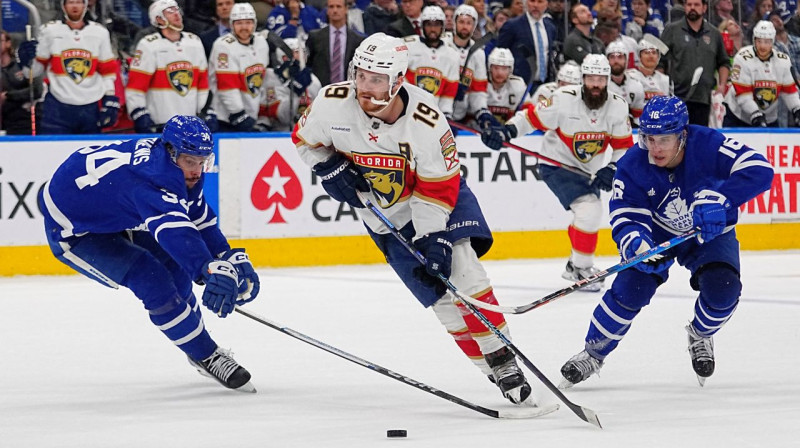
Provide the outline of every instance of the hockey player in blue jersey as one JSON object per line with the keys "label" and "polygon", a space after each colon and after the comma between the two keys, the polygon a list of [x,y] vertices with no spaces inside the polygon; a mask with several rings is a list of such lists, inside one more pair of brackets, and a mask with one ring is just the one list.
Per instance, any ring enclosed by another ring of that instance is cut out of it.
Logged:
{"label": "hockey player in blue jersey", "polygon": [[640,121],[639,142],[620,159],[614,179],[610,210],[612,235],[623,258],[627,259],[675,236],[696,228],[699,236],[664,253],[662,257],[649,259],[617,274],[611,287],[594,310],[585,342],[585,349],[567,361],[561,369],[563,389],[585,380],[600,370],[606,358],[617,346],[642,308],[648,304],[659,286],[668,279],[668,270],[675,260],[691,272],[690,286],[699,293],[694,306],[694,317],[686,328],[692,365],[701,385],[714,371],[715,363],[712,337],[729,320],[735,309],[741,292],[739,250],[735,229],[738,217],[738,207],[769,188],[773,178],[773,169],[764,157],[753,149],[713,129],[688,124],[689,116],[685,104],[676,97],[654,97],[646,104]]}
{"label": "hockey player in blue jersey", "polygon": [[39,205],[44,215],[46,234],[51,250],[58,259],[82,274],[112,288],[127,287],[141,300],[153,324],[187,355],[191,364],[226,387],[247,392],[256,392],[250,381],[250,373],[236,362],[227,351],[220,348],[205,329],[200,308],[192,291],[192,280],[205,283],[201,302],[221,318],[231,313],[235,306],[254,300],[259,290],[259,279],[243,249],[232,249],[218,227],[216,215],[203,198],[204,168],[213,164],[213,140],[207,125],[198,117],[176,116],[166,122],[161,137],[117,142],[83,148],[73,153],[58,169],[39,194]]}

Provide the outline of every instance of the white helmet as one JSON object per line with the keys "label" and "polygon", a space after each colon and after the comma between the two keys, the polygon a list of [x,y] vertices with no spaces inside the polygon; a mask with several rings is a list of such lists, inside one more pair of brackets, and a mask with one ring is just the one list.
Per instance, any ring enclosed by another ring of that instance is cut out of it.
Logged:
{"label": "white helmet", "polygon": [[506,48],[501,48],[497,47],[493,49],[488,58],[488,69],[493,65],[509,67],[513,68],[515,60],[510,50]]}
{"label": "white helmet", "polygon": [[627,55],[628,53],[626,46],[620,41],[613,41],[606,47],[605,51],[605,55],[616,54],[620,54]]}
{"label": "white helmet", "polygon": [[587,54],[584,59],[581,66],[581,76],[590,75],[598,75],[605,76],[610,78],[610,73],[611,71],[609,63],[606,57],[596,54]]}
{"label": "white helmet", "polygon": [[[173,7],[178,8],[179,6],[175,0],[155,0],[150,6],[148,12],[150,22],[152,26],[160,29],[164,29],[168,27],[169,22],[163,13],[165,10]],[[164,25],[158,24],[157,18],[161,18],[164,22]]]}
{"label": "white helmet", "polygon": [[251,3],[235,3],[232,8],[230,14],[229,20],[231,24],[235,21],[240,20],[251,20],[256,21],[256,13]]}
{"label": "white helmet", "polygon": [[401,39],[389,36],[380,32],[370,35],[362,41],[355,51],[353,58],[350,62],[349,75],[350,79],[355,79],[355,72],[357,68],[380,74],[384,74],[389,77],[390,91],[390,100],[393,96],[392,88],[398,80],[403,78],[408,67],[409,58],[407,45]]}
{"label": "white helmet", "polygon": [[772,22],[768,20],[762,20],[757,23],[753,29],[753,38],[769,39],[774,42],[776,34],[775,28]]}
{"label": "white helmet", "polygon": [[[301,50],[301,41],[297,38],[285,38],[284,41],[290,49],[294,52]],[[284,56],[289,56],[291,55],[286,55],[284,51],[279,47],[275,50],[278,61],[282,61]]]}
{"label": "white helmet", "polygon": [[647,50],[654,49],[660,52],[660,51],[656,45],[649,41],[645,39],[641,39],[638,43],[637,48],[637,53],[641,53],[642,51]]}
{"label": "white helmet", "polygon": [[473,28],[473,33],[478,23],[478,15],[476,10],[473,6],[462,4],[456,8],[453,17],[454,22],[457,21],[459,16],[464,15],[471,17],[473,20]]}
{"label": "white helmet", "polygon": [[563,82],[572,85],[578,85],[582,83],[581,76],[581,68],[573,61],[567,61],[559,70],[557,74],[557,81]]}
{"label": "white helmet", "polygon": [[420,22],[433,21],[440,21],[444,24],[446,17],[443,10],[438,6],[426,6],[422,11],[420,17]]}

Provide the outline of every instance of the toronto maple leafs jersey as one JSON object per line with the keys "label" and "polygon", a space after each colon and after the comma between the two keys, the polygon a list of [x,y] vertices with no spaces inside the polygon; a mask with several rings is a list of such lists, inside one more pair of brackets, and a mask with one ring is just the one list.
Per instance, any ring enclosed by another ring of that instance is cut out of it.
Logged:
{"label": "toronto maple leafs jersey", "polygon": [[420,40],[420,36],[409,36],[404,38],[408,49],[409,59],[408,67],[405,77],[408,82],[426,91],[436,97],[438,102],[437,106],[443,113],[452,115],[454,110],[454,99],[457,93],[460,62],[460,56],[458,52],[443,42],[436,48],[430,47]]}
{"label": "toronto maple leafs jersey", "polygon": [[267,69],[265,73],[265,98],[258,119],[266,118],[271,130],[276,131],[291,131],[292,121],[295,117],[301,116],[317,95],[321,88],[321,83],[315,74],[311,74],[311,82],[302,95],[298,95],[289,88],[288,81],[284,84],[273,70]]}
{"label": "toronto maple leafs jersey", "polygon": [[86,21],[84,27],[74,30],[62,21],[52,21],[41,26],[35,61],[33,65],[34,76],[40,76],[46,70],[49,92],[61,103],[73,105],[87,105],[98,101],[106,94],[113,95],[115,90],[116,70],[116,60],[112,52],[109,33],[106,28],[93,21]]}
{"label": "toronto maple leafs jersey", "polygon": [[61,239],[90,233],[107,234],[138,228],[149,231],[170,256],[193,278],[198,278],[204,263],[212,259],[212,254],[219,254],[229,249],[228,243],[217,226],[217,216],[203,199],[203,178],[192,189],[187,189],[182,170],[173,162],[160,140],[146,139],[113,142],[109,144],[85,147],[71,154],[47,183],[43,192],[45,208],[59,226]]}
{"label": "toronto maple leafs jersey", "polygon": [[773,178],[773,169],[764,157],[753,149],[713,129],[690,124],[682,162],[673,169],[658,168],[651,160],[647,151],[640,148],[637,143],[618,161],[610,207],[610,217],[613,238],[619,246],[622,237],[631,232],[646,232],[654,236],[657,244],[694,228],[692,215],[689,211],[695,194],[704,189],[716,190],[727,198],[732,206],[727,212],[725,232],[729,232],[738,221],[738,207],[759,194],[769,189]]}
{"label": "toronto maple leafs jersey", "polygon": [[163,124],[175,115],[197,116],[206,104],[209,90],[208,73],[208,64],[202,43],[196,35],[188,32],[182,32],[180,39],[174,42],[164,37],[159,31],[143,37],[137,45],[135,53],[130,65],[128,82],[125,92],[129,114],[138,108],[145,108],[153,121],[157,124]]}
{"label": "toronto maple leafs jersey", "polygon": [[[459,67],[459,77],[456,82],[467,87],[467,91],[462,100],[454,102],[454,107],[453,118],[456,120],[462,120],[468,115],[474,116],[479,110],[487,108],[487,77],[486,56],[483,50],[479,49],[475,51],[468,61],[466,61],[470,48],[475,44],[474,40],[470,39],[468,47],[460,47],[454,41],[451,33],[446,33],[442,40],[459,54],[460,58]],[[464,62],[467,62],[467,67],[464,69]],[[461,74],[463,70],[463,77]]]}
{"label": "toronto maple leafs jersey", "polygon": [[630,77],[624,75],[621,85],[609,78],[608,87],[609,96],[611,93],[619,95],[628,103],[630,115],[634,123],[638,125],[638,121],[645,104],[645,94],[642,84],[638,81]]}
{"label": "toronto maple leafs jersey", "polygon": [[[459,193],[460,166],[454,137],[444,116],[428,93],[418,87],[404,84],[397,95],[405,104],[405,111],[395,123],[389,124],[369,116],[362,111],[355,97],[354,83],[350,81],[325,86],[295,127],[292,137],[301,157],[308,165],[313,166],[330,158],[334,150],[344,154],[371,184],[372,192],[368,196],[399,229],[413,220],[417,237],[444,230]],[[356,209],[362,219],[372,231],[381,234],[389,232],[385,226],[369,212]]]}
{"label": "toronto maple leafs jersey", "polygon": [[565,165],[572,166],[592,175],[610,163],[618,160],[627,149],[633,145],[631,126],[628,116],[629,110],[628,105],[623,98],[610,92],[606,101],[599,109],[589,109],[583,102],[581,85],[571,85],[558,88],[549,101],[543,101],[536,104],[527,104],[507,122],[516,126],[519,137],[537,129],[545,132],[543,144],[539,152]]}
{"label": "toronto maple leafs jersey", "polygon": [[670,79],[669,76],[656,70],[650,75],[646,75],[638,69],[630,69],[626,71],[626,78],[630,78],[638,81],[643,86],[645,103],[654,96],[669,96],[673,95],[673,84]]}
{"label": "toronto maple leafs jersey", "polygon": [[269,48],[265,38],[260,34],[254,34],[251,43],[247,45],[241,44],[233,34],[227,34],[215,40],[209,59],[209,81],[212,94],[212,106],[220,120],[229,121],[229,116],[244,110],[249,117],[257,120],[259,109],[265,95],[264,80],[266,68],[269,64]]}
{"label": "toronto maple leafs jersey", "polygon": [[525,82],[522,78],[511,74],[503,85],[496,89],[492,83],[489,83],[487,89],[487,106],[490,111],[499,122],[504,123],[516,113],[516,109],[522,99],[526,94],[527,86]]}
{"label": "toronto maple leafs jersey", "polygon": [[797,88],[791,73],[791,61],[786,54],[774,49],[768,60],[763,61],[756,56],[754,47],[752,45],[741,48],[734,57],[730,78],[733,88],[727,91],[725,101],[731,112],[742,121],[750,124],[753,113],[761,111],[769,124],[778,120],[778,97],[782,99],[789,110],[793,111],[800,107],[800,99]]}

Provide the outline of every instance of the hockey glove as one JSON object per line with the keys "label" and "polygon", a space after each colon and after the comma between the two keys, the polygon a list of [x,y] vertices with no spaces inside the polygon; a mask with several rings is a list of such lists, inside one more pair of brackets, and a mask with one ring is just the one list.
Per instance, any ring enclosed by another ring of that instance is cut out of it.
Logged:
{"label": "hockey glove", "polygon": [[238,295],[238,278],[236,269],[229,261],[217,260],[211,260],[205,266],[202,273],[202,278],[206,286],[203,292],[202,299],[202,304],[221,317],[225,317],[233,311]]}
{"label": "hockey glove", "polygon": [[414,244],[417,249],[425,256],[426,260],[425,270],[431,277],[438,277],[440,274],[447,278],[451,275],[452,254],[452,244],[448,239],[446,230],[426,235],[418,239]]}
{"label": "hockey glove", "polygon": [[247,115],[247,114],[243,109],[242,111],[229,115],[229,121],[230,125],[234,128],[234,132],[255,132],[254,127],[256,123],[255,119]]}
{"label": "hockey glove", "polygon": [[793,111],[793,115],[795,127],[800,127],[800,108],[798,108]]}
{"label": "hockey glove", "polygon": [[219,127],[218,118],[216,113],[212,108],[208,108],[201,112],[201,116],[200,117],[206,124],[211,132],[214,133],[219,131]]}
{"label": "hockey glove", "polygon": [[726,225],[727,212],[732,206],[730,202],[724,195],[712,190],[702,190],[695,194],[695,198],[688,211],[692,214],[694,227],[700,230],[700,234],[697,239],[701,244],[710,241],[721,234],[724,230]]}
{"label": "hockey glove", "polygon": [[[628,260],[640,254],[649,250],[656,245],[649,234],[635,231],[624,236],[621,241],[620,247],[620,251],[624,259]],[[658,273],[667,270],[674,263],[674,258],[670,257],[666,257],[662,254],[658,254],[634,265],[633,267],[638,270],[645,273]]]}
{"label": "hockey glove", "polygon": [[463,101],[470,87],[462,83],[459,83],[458,86],[456,95],[454,99],[454,101],[458,102],[459,101]]}
{"label": "hockey glove", "polygon": [[105,95],[102,99],[100,108],[98,126],[102,128],[113,126],[116,124],[120,107],[119,98],[113,95]]}
{"label": "hockey glove", "polygon": [[591,188],[598,188],[604,191],[610,191],[613,186],[613,181],[617,168],[615,163],[609,163],[608,165],[598,170],[591,184]]}
{"label": "hockey glove", "polygon": [[304,94],[307,88],[312,81],[311,73],[310,69],[307,67],[297,73],[293,78],[291,82],[291,87],[295,94],[300,95]]}
{"label": "hockey glove", "polygon": [[340,153],[336,152],[331,158],[324,162],[318,163],[312,169],[321,180],[321,184],[330,197],[340,202],[345,202],[356,208],[364,208],[356,192],[357,190],[364,192],[369,191],[369,183],[353,165],[352,162]]}
{"label": "hockey glove", "polygon": [[34,40],[28,40],[30,41],[25,41],[20,44],[17,50],[17,54],[19,63],[22,67],[31,67],[32,62],[35,58],[37,49],[38,41]]}
{"label": "hockey glove", "polygon": [[283,85],[293,77],[293,73],[299,73],[299,63],[296,61],[291,61],[287,60],[282,63],[278,68],[274,69],[275,74],[277,75]]}
{"label": "hockey glove", "polygon": [[756,112],[751,115],[751,125],[754,127],[767,127],[767,124],[766,119],[763,113],[759,111]]}
{"label": "hockey glove", "polygon": [[145,108],[138,108],[131,112],[130,116],[134,123],[134,128],[137,133],[155,133],[157,129],[156,125],[151,118],[149,114]]}
{"label": "hockey glove", "polygon": [[249,258],[244,249],[230,249],[221,255],[220,258],[227,261],[233,265],[236,270],[238,278],[238,297],[236,301],[236,305],[242,305],[255,299],[259,293],[260,287],[260,283],[259,278],[252,265]]}

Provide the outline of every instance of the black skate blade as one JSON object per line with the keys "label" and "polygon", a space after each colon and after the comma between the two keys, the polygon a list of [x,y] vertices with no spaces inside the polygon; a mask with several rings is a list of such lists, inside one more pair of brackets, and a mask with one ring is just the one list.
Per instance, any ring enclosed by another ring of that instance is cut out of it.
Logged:
{"label": "black skate blade", "polygon": [[231,390],[234,390],[238,392],[247,393],[257,393],[257,391],[250,381],[248,381],[248,382],[238,388]]}
{"label": "black skate blade", "polygon": [[704,387],[706,379],[708,378],[704,377],[703,377],[699,375],[696,375],[700,387]]}
{"label": "black skate blade", "polygon": [[497,417],[503,419],[528,419],[535,418],[550,414],[560,409],[560,405],[557,403],[541,406],[520,407],[512,410],[500,410]]}

